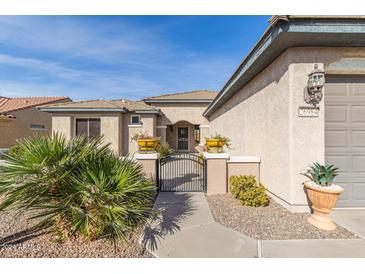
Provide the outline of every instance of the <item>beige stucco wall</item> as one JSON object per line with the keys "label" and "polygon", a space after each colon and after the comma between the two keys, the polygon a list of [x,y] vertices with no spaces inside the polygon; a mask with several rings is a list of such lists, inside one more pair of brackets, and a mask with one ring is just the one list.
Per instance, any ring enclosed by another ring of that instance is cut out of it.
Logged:
{"label": "beige stucco wall", "polygon": [[205,144],[205,142],[206,138],[207,138],[211,135],[210,132],[210,125],[200,125],[200,143],[201,145]]}
{"label": "beige stucco wall", "polygon": [[[8,148],[16,144],[16,140],[32,136],[36,134],[47,134],[51,132],[51,120],[52,115],[48,113],[41,112],[34,107],[22,110],[10,112],[10,114],[16,117],[16,119],[6,120],[0,120],[0,148]],[[45,125],[45,130],[35,130],[30,128],[30,124],[38,124]]]}
{"label": "beige stucco wall", "polygon": [[123,122],[123,131],[122,135],[123,149],[123,155],[129,154],[133,154],[138,151],[138,146],[136,142],[130,139],[137,133],[142,132],[152,136],[156,136],[156,114],[140,114],[141,125],[131,125],[131,116],[136,114],[129,114],[129,113],[124,115]]}
{"label": "beige stucco wall", "polygon": [[75,119],[80,118],[100,118],[101,123],[100,126],[101,135],[103,136],[105,143],[109,143],[112,150],[117,154],[121,154],[122,150],[122,142],[121,138],[122,134],[122,122],[123,114],[114,112],[95,112],[91,113],[81,112],[64,112],[60,113],[53,113],[52,120],[52,131],[60,133],[67,138],[71,138],[75,137]]}
{"label": "beige stucco wall", "polygon": [[65,138],[69,139],[73,137],[73,121],[72,116],[67,116],[67,114],[62,115],[54,114],[52,117],[52,132],[57,133],[63,135]]}
{"label": "beige stucco wall", "polygon": [[196,103],[192,104],[184,103],[154,103],[150,105],[161,110],[163,115],[158,118],[157,125],[169,125],[174,124],[180,121],[187,121],[193,124],[199,125],[200,124],[207,124],[208,122],[206,118],[202,114],[206,108],[210,104],[206,103]]}
{"label": "beige stucco wall", "polygon": [[228,180],[231,176],[250,175],[255,176],[256,179],[259,183],[260,179],[260,163],[256,163],[230,162],[228,160],[227,165],[227,170],[228,176],[227,174]]}
{"label": "beige stucco wall", "polygon": [[141,125],[137,126],[131,124],[131,116],[136,114],[109,112],[91,112],[87,113],[83,112],[65,112],[63,113],[54,113],[52,119],[52,130],[56,132],[60,132],[68,138],[75,136],[75,126],[74,122],[76,118],[101,118],[101,134],[103,135],[105,143],[110,143],[113,151],[121,155],[131,154],[135,153],[138,149],[137,143],[129,139],[137,132],[146,132],[150,135],[156,135],[156,114],[139,114],[141,119]]}
{"label": "beige stucco wall", "polygon": [[157,171],[156,161],[158,160],[153,160],[141,159],[136,161],[142,166],[143,171],[145,174],[147,179],[148,179],[157,183],[157,176],[156,169]]}
{"label": "beige stucco wall", "polygon": [[159,137],[161,142],[166,142],[167,140],[167,126],[163,126],[165,125],[161,126],[157,126],[156,131],[156,136]]}
{"label": "beige stucco wall", "polygon": [[289,122],[289,75],[288,71],[289,61],[288,53],[284,53],[252,81],[244,87],[210,117],[210,132],[221,134],[230,138],[232,145],[232,149],[227,151],[232,155],[246,155],[259,156],[261,159],[261,180],[267,189],[278,194],[286,200],[290,200],[290,189],[285,182],[289,180],[288,168],[281,168],[289,166],[289,146],[288,142]]}
{"label": "beige stucco wall", "polygon": [[122,153],[122,134],[123,130],[122,123],[122,114],[118,114],[114,116],[101,116],[101,123],[100,128],[101,134],[104,138],[104,142],[110,144],[110,148],[118,155]]}
{"label": "beige stucco wall", "polygon": [[207,195],[223,194],[227,193],[228,189],[228,183],[227,185],[228,180],[227,175],[227,159],[207,159],[206,166],[207,171],[206,172],[207,176],[206,181],[207,179]]}
{"label": "beige stucco wall", "polygon": [[229,151],[232,155],[253,155],[261,157],[261,181],[276,199],[284,205],[294,211],[308,211],[306,196],[301,183],[306,180],[301,173],[311,164],[316,161],[324,163],[324,116],[323,99],[320,105],[320,114],[317,118],[298,117],[298,107],[306,105],[303,99],[303,94],[307,81],[307,76],[313,69],[315,62],[322,68],[345,57],[354,56],[364,56],[364,49],[360,48],[293,48],[287,50],[276,59],[263,71],[245,86],[210,117],[211,127],[210,132],[217,132],[231,138],[233,149]]}

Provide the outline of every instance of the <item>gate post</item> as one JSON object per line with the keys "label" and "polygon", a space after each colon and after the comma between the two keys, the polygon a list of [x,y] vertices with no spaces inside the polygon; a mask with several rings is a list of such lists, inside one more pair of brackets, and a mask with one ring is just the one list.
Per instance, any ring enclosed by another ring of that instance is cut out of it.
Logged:
{"label": "gate post", "polygon": [[209,195],[219,194],[223,194],[227,193],[228,188],[227,183],[227,161],[230,157],[228,153],[212,153],[204,152],[203,154],[206,160],[206,174],[207,190],[206,194]]}
{"label": "gate post", "polygon": [[135,153],[134,155],[134,159],[139,163],[142,165],[143,171],[145,173],[146,177],[151,179],[155,182],[157,187],[158,176],[157,169],[158,160],[161,154],[157,153],[144,153],[146,154],[140,153]]}

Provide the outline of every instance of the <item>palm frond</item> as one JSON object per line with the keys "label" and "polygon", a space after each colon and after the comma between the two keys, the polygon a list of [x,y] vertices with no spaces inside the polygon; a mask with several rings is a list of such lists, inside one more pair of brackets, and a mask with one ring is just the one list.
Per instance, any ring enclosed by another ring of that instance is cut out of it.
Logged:
{"label": "palm frond", "polygon": [[47,225],[56,226],[61,222],[69,228],[69,234],[77,233],[88,239],[93,239],[97,237],[107,237],[114,241],[126,239],[126,235],[139,224],[145,222],[150,215],[153,202],[152,191],[154,187],[152,183],[146,179],[141,166],[127,157],[121,160],[111,152],[109,145],[103,143],[103,138],[88,139],[84,136],[79,136],[67,141],[61,134],[53,134],[52,136],[29,138],[22,140],[5,159],[5,163],[0,174],[0,194],[6,195],[0,206],[0,210],[12,209],[27,210],[35,213],[30,217],[39,220],[37,226]]}

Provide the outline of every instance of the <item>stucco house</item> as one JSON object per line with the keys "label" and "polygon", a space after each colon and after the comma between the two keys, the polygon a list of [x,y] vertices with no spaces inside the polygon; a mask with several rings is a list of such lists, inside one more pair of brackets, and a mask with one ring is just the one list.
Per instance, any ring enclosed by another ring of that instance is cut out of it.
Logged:
{"label": "stucco house", "polygon": [[[336,183],[344,187],[344,191],[337,205],[341,207],[365,207],[365,201],[365,21],[365,17],[341,16],[273,16],[270,21],[270,26],[227,82],[218,95],[205,111],[203,115],[209,119],[212,132],[222,132],[231,138],[235,148],[230,153],[234,155],[242,154],[259,156],[261,160],[260,177],[271,195],[282,204],[293,211],[308,210],[308,203],[301,183],[306,180],[301,173],[313,162],[332,163],[340,167],[341,174],[336,179]],[[315,64],[325,71],[325,82],[322,99],[319,103],[317,113],[302,115],[300,109],[309,105],[304,101],[304,92],[307,86],[308,74],[313,71]]]}
{"label": "stucco house", "polygon": [[71,100],[67,97],[20,97],[12,98],[0,96],[0,149],[7,149],[16,144],[16,140],[37,134],[45,134],[51,132],[51,114],[42,112],[37,109],[37,106],[59,102],[67,102]]}
{"label": "stucco house", "polygon": [[[101,101],[89,101],[54,105],[41,109],[53,113],[52,124],[53,130],[61,132],[70,137],[75,135],[79,129],[92,134],[100,132],[119,154],[136,151],[128,138],[139,129],[158,136],[167,141],[179,151],[193,151],[193,144],[204,141],[204,137],[211,134],[219,133],[230,138],[233,146],[228,152],[230,157],[245,156],[253,156],[260,159],[260,179],[274,199],[292,211],[308,211],[308,203],[302,184],[306,178],[301,174],[314,162],[328,162],[339,166],[341,170],[336,183],[344,187],[345,191],[341,196],[338,207],[365,207],[365,17],[359,16],[273,16],[270,20],[270,25],[261,38],[245,58],[218,94],[206,91],[200,91],[151,97],[138,102],[123,100]],[[305,101],[305,93],[307,89],[308,76],[316,68],[325,72],[325,84],[322,91],[323,96],[314,107]]]}
{"label": "stucco house", "polygon": [[82,133],[90,136],[99,135],[103,135],[105,142],[111,143],[111,148],[117,153],[121,155],[131,154],[137,151],[137,144],[130,139],[138,132],[142,132],[151,135],[160,137],[161,141],[169,143],[177,152],[194,152],[195,146],[204,141],[203,137],[208,125],[208,121],[202,114],[206,108],[212,101],[217,93],[212,91],[198,90],[200,91],[185,92],[158,96],[146,98],[140,101],[133,101],[124,99],[116,100],[96,100],[73,102],[56,104],[40,107],[40,110],[52,113],[52,127],[53,131],[61,132],[65,136],[70,138]]}

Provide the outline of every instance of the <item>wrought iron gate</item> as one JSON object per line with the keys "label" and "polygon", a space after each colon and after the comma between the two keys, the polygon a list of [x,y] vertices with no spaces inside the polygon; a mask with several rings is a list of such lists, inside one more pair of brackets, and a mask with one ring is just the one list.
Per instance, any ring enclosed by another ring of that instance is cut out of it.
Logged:
{"label": "wrought iron gate", "polygon": [[159,161],[158,169],[158,173],[159,191],[170,192],[206,192],[206,163],[204,158],[196,154],[186,153],[177,153],[168,156],[164,158]]}

